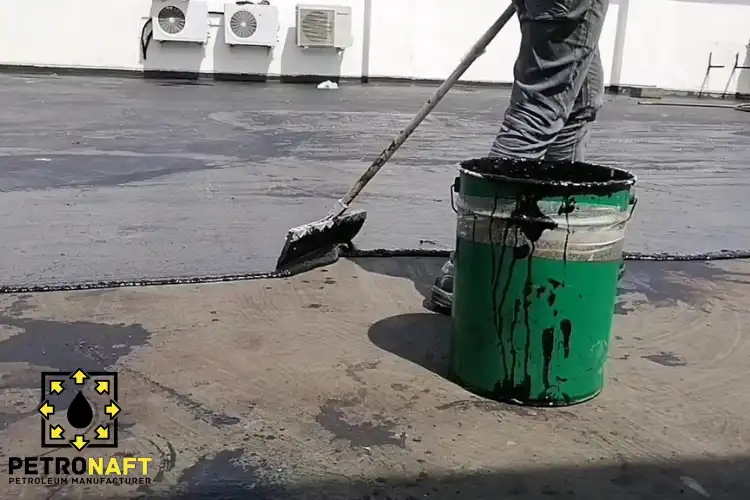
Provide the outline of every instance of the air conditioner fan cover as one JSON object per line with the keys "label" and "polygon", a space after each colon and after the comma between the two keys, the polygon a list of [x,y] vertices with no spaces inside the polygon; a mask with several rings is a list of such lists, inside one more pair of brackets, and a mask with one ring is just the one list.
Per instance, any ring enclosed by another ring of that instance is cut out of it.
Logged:
{"label": "air conditioner fan cover", "polygon": [[232,33],[239,38],[249,38],[254,35],[258,27],[256,18],[251,12],[244,10],[239,10],[232,15],[229,22]]}
{"label": "air conditioner fan cover", "polygon": [[302,17],[301,26],[302,32],[308,41],[316,43],[325,43],[330,41],[333,25],[332,12],[323,10],[313,10],[305,13]]}
{"label": "air conditioner fan cover", "polygon": [[185,28],[186,22],[186,17],[184,12],[176,6],[172,5],[167,5],[158,12],[157,18],[160,29],[166,33],[173,35],[180,33]]}

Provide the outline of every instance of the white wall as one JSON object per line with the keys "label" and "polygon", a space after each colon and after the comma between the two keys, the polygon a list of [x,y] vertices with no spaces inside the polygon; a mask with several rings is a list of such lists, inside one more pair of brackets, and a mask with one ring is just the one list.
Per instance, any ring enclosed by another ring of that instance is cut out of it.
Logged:
{"label": "white wall", "polygon": [[[311,0],[316,4],[342,4],[352,6],[354,45],[339,56],[333,51],[312,49],[302,52],[294,44],[294,20],[295,0],[272,0],[280,10],[279,46],[268,56],[264,48],[230,48],[224,43],[220,15],[210,15],[209,38],[207,45],[150,43],[147,61],[141,60],[139,39],[142,25],[148,17],[152,0],[1,0],[0,5],[0,64],[140,70],[189,71],[281,75],[327,75],[443,79],[475,40],[505,8],[505,1],[485,0]],[[741,64],[750,65],[750,0],[612,0],[601,42],[601,50],[608,84],[642,86],[694,91],[702,87],[709,55],[713,51],[713,62],[726,67],[712,70],[704,86],[705,91],[750,93],[750,70],[731,71],[737,53]],[[466,80],[509,83],[519,40],[518,26],[514,20],[492,44],[487,52],[465,75]],[[210,10],[222,11],[222,0],[210,0]],[[364,38],[367,31],[366,7],[369,11],[369,44]]]}
{"label": "white wall", "polygon": [[733,70],[735,55],[739,55],[739,65],[750,66],[750,0],[619,0],[622,6],[628,4],[627,32],[620,84],[649,85],[668,89],[699,90],[705,78],[709,55],[713,51],[713,64],[726,66],[711,70],[705,84],[705,89],[715,92],[739,92],[750,95],[750,70]]}

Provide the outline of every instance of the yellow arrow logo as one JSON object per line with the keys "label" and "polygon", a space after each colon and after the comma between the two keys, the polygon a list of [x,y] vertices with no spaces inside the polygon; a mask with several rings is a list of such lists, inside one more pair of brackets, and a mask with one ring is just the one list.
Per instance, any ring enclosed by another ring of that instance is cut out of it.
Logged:
{"label": "yellow arrow logo", "polygon": [[83,450],[89,443],[84,438],[82,435],[76,435],[74,439],[70,441],[70,444],[79,451]]}
{"label": "yellow arrow logo", "polygon": [[59,394],[64,390],[64,386],[62,381],[51,381],[50,386],[50,392],[54,394]]}
{"label": "yellow arrow logo", "polygon": [[80,369],[78,369],[69,377],[73,380],[74,380],[76,385],[81,385],[83,384],[85,380],[89,378],[87,374]]}
{"label": "yellow arrow logo", "polygon": [[110,416],[111,419],[115,418],[115,417],[121,410],[120,408],[114,400],[111,400],[110,404],[105,407],[105,413]]}
{"label": "yellow arrow logo", "polygon": [[109,427],[104,425],[101,425],[96,428],[96,433],[97,435],[95,439],[104,440],[110,439],[109,438]]}
{"label": "yellow arrow logo", "polygon": [[54,414],[54,406],[50,405],[48,401],[45,400],[42,404],[38,409],[38,410],[44,418],[48,420],[50,416]]}
{"label": "yellow arrow logo", "polygon": [[96,392],[100,394],[101,395],[110,393],[110,382],[107,380],[100,380],[96,382]]}
{"label": "yellow arrow logo", "polygon": [[55,440],[59,440],[64,438],[64,429],[59,425],[54,426],[50,427],[50,439]]}

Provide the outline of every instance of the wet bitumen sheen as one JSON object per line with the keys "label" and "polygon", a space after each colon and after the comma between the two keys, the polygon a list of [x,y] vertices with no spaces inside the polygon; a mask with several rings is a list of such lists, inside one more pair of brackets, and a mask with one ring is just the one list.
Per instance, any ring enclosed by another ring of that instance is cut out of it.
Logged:
{"label": "wet bitumen sheen", "polygon": [[[135,79],[0,75],[0,215],[0,273],[4,284],[140,278],[267,271],[274,269],[287,229],[320,218],[416,112],[435,87],[410,85],[342,85],[338,91],[321,91],[312,86],[213,83],[191,84]],[[633,170],[638,176],[639,204],[628,235],[628,251],[696,252],[750,247],[747,192],[750,187],[750,114],[728,110],[640,106],[634,100],[612,97],[602,112],[591,137],[589,160]],[[489,88],[455,88],[366,189],[354,206],[369,211],[368,221],[355,242],[362,248],[403,247],[447,248],[454,241],[455,221],[448,200],[457,162],[486,155],[507,103],[508,90]]]}

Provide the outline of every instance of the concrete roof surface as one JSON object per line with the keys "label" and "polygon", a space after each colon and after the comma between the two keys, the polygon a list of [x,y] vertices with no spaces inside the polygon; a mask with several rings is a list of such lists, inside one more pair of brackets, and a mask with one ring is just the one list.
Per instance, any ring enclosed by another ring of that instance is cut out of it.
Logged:
{"label": "concrete roof surface", "polygon": [[[750,488],[750,391],[750,261],[698,262],[629,262],[617,302],[605,392],[587,404],[555,409],[512,406],[478,398],[447,379],[451,318],[427,311],[423,303],[443,259],[431,258],[352,258],[290,278],[217,284],[0,295],[0,452],[5,456],[95,457],[101,450],[45,450],[40,444],[40,373],[117,371],[118,456],[153,457],[149,485],[32,485],[10,482],[0,490],[0,499],[177,498],[181,499],[484,500],[514,499],[639,500],[742,499]],[[249,272],[272,269],[287,228],[320,217],[429,95],[431,89],[417,86],[344,86],[336,92],[286,85],[194,85],[129,79],[0,76],[0,271],[4,284]],[[748,247],[749,115],[725,110],[643,107],[628,99],[612,99],[603,112],[592,141],[592,160],[630,167],[640,176],[639,203],[627,246],[632,250],[687,252]],[[457,89],[368,188],[360,204],[371,216],[358,242],[363,247],[450,246],[455,222],[447,200],[457,161],[485,154],[508,96],[502,89]],[[66,388],[53,402],[61,414],[70,406],[75,394]],[[92,391],[86,393],[94,401],[93,424],[109,422]]]}
{"label": "concrete roof surface", "polygon": [[[153,456],[152,485],[51,486],[10,484],[0,489],[0,498],[48,499],[139,498],[221,499],[494,500],[500,499],[677,500],[706,498],[740,500],[750,486],[750,424],[747,379],[750,374],[750,263],[742,260],[717,264],[635,262],[630,265],[619,301],[604,392],[588,404],[556,409],[511,406],[477,398],[446,379],[451,318],[426,311],[421,304],[441,259],[350,259],[285,280],[0,296],[0,448],[4,456],[77,456],[73,448],[56,452],[39,447],[39,371],[116,369],[119,379],[119,456]],[[101,456],[101,450],[84,449],[83,456]]]}

